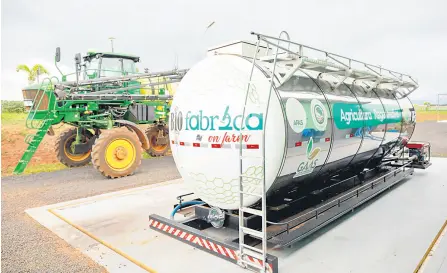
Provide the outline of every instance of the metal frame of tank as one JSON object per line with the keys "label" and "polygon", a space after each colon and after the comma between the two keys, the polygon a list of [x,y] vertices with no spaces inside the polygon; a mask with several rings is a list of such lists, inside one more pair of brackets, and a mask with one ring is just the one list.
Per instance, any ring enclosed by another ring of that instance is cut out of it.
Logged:
{"label": "metal frame of tank", "polygon": [[[224,212],[224,229],[210,228],[215,218],[211,217],[212,208],[205,204],[193,206],[195,216],[181,223],[155,214],[149,215],[149,224],[150,228],[251,270],[259,272],[278,272],[278,258],[267,253],[267,246],[275,248],[286,247],[308,236],[397,184],[413,173],[415,168],[424,169],[430,167],[430,143],[419,143],[416,145],[426,157],[410,156],[409,149],[403,148],[391,155],[383,157],[380,164],[368,166],[360,173],[347,173],[330,178],[338,180],[329,187],[312,192],[307,201],[292,192],[277,197],[282,201],[275,204],[266,205],[265,174],[262,178],[254,177],[249,178],[261,180],[262,192],[259,196],[260,201],[256,209],[243,206],[243,197],[252,193],[244,192],[242,180],[247,177],[240,173],[240,204],[238,210]],[[253,60],[252,72],[257,61],[272,62],[271,82],[269,98],[274,84],[281,85],[291,77],[299,69],[313,70],[323,74],[335,75],[340,80],[332,84],[332,88],[336,89],[349,78],[353,80],[352,84],[362,84],[370,88],[388,84],[388,89],[401,99],[418,89],[418,84],[411,76],[289,41],[287,32],[281,32],[279,38],[253,33],[258,39],[256,52],[261,42],[266,42],[269,50],[271,45],[277,49],[273,55],[257,58],[256,53]],[[323,53],[326,59],[322,60],[308,58],[302,53],[305,49]],[[263,131],[263,143],[258,157],[261,161],[265,173],[265,135]],[[241,121],[244,119],[250,88],[251,75],[248,81],[244,111]],[[240,159],[241,165],[246,157],[240,144]],[[300,49],[295,53],[289,49],[292,43]],[[354,64],[362,66],[366,69],[354,68]],[[286,47],[280,45],[281,42],[288,43]],[[184,195],[177,198],[182,203]],[[268,103],[265,107],[267,120]],[[288,39],[280,38],[284,33]],[[261,248],[254,247],[261,244]],[[220,231],[221,235],[216,235]]]}

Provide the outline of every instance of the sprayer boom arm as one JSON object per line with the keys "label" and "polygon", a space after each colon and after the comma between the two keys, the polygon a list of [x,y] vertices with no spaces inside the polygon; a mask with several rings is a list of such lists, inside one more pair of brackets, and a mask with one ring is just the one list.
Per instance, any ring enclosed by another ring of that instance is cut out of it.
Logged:
{"label": "sprayer boom arm", "polygon": [[60,84],[61,86],[74,87],[83,86],[87,85],[100,84],[116,82],[122,82],[141,79],[150,78],[161,77],[172,78],[172,79],[176,78],[181,79],[186,73],[189,69],[184,69],[182,70],[172,70],[161,72],[150,73],[146,73],[135,75],[123,76],[111,77],[107,77],[96,79],[83,80],[76,82],[77,81],[64,82]]}

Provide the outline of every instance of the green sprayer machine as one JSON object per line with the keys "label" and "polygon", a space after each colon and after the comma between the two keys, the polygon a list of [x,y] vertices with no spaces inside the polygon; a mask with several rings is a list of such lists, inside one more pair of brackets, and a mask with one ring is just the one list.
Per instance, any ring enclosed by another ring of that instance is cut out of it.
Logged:
{"label": "green sprayer machine", "polygon": [[[76,73],[66,75],[62,74],[61,81],[55,76],[43,80],[36,92],[26,120],[27,128],[38,130],[35,134],[26,136],[25,143],[30,144],[13,172],[18,175],[23,172],[46,134],[54,135],[53,125],[64,123],[74,126],[59,135],[55,143],[56,156],[61,163],[69,167],[78,167],[92,162],[93,166],[105,176],[111,178],[116,178],[132,174],[140,164],[143,150],[152,156],[164,156],[169,149],[168,123],[170,106],[174,92],[173,84],[180,81],[187,71],[176,69],[169,71],[150,73],[138,73],[136,67],[139,57],[126,54],[99,52],[88,52],[83,58],[79,53],[75,55]],[[56,48],[55,67],[60,60],[60,48]],[[73,81],[68,81],[67,76],[74,77]],[[149,125],[141,130],[140,125]]]}

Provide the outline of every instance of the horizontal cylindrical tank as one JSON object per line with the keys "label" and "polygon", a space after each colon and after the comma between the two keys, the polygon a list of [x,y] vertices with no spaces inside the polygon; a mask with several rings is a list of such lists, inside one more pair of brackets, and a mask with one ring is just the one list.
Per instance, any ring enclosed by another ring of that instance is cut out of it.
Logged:
{"label": "horizontal cylindrical tank", "polygon": [[[244,158],[242,162],[244,191],[260,193],[263,170],[262,134],[265,133],[265,181],[267,196],[273,196],[279,191],[293,187],[300,190],[301,185],[310,185],[318,177],[329,176],[353,166],[363,167],[390,152],[393,148],[401,146],[402,139],[411,137],[415,124],[415,115],[412,104],[408,98],[398,99],[389,91],[378,89],[369,89],[356,85],[343,84],[333,90],[327,81],[319,79],[309,71],[299,71],[282,85],[273,87],[267,115],[265,110],[270,88],[269,71],[263,65],[256,65],[254,69],[244,119],[242,117],[249,76],[252,68],[251,60],[237,55],[219,55],[206,58],[191,68],[179,85],[179,89],[173,100],[170,116],[170,135],[172,153],[178,169],[184,180],[201,199],[211,205],[226,209],[237,209],[239,204],[240,146],[240,126],[243,121],[242,138]],[[260,200],[254,195],[244,199],[246,207]]]}

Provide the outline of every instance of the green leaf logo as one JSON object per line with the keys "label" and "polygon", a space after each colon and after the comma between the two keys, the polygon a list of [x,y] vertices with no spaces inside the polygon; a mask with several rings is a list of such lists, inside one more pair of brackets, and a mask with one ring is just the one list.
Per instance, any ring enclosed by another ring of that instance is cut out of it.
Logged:
{"label": "green leaf logo", "polygon": [[315,158],[318,154],[320,152],[321,148],[317,147],[316,146],[313,150],[313,138],[311,137],[308,143],[307,148],[306,154],[308,159],[311,160]]}
{"label": "green leaf logo", "polygon": [[307,147],[307,151],[306,151],[308,159],[310,155],[313,147],[313,138],[311,137],[308,143]]}

